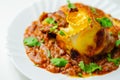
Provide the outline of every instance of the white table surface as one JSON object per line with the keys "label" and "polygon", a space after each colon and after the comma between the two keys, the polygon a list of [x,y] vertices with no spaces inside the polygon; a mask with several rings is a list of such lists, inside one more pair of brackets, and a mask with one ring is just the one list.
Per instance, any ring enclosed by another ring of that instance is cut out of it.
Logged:
{"label": "white table surface", "polygon": [[[5,45],[2,45],[6,43],[4,40],[4,37],[6,37],[7,33],[6,34],[8,26],[13,19],[14,16],[25,7],[33,3],[35,0],[0,0],[0,29],[1,27],[0,32],[0,80],[30,80],[27,78],[18,71],[11,62],[10,63],[9,56],[8,57],[7,53],[5,49]],[[118,4],[118,5],[120,4],[120,0],[114,0],[114,2]]]}

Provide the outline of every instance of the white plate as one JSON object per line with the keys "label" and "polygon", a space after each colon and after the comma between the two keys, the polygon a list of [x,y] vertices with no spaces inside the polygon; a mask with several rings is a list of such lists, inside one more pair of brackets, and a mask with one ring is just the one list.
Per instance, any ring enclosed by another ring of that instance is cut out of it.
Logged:
{"label": "white plate", "polygon": [[[28,25],[30,25],[34,20],[38,19],[39,16],[43,11],[52,12],[56,10],[58,10],[61,5],[66,4],[66,0],[41,0],[38,2],[36,2],[30,6],[29,6],[23,10],[16,16],[14,20],[11,24],[8,31],[7,42],[7,49],[9,50],[9,54],[12,61],[15,65],[16,67],[19,71],[30,79],[33,80],[119,80],[120,78],[119,73],[120,75],[120,71],[119,69],[115,71],[105,75],[101,76],[92,77],[88,78],[72,78],[65,75],[59,74],[54,74],[47,71],[46,70],[35,67],[31,61],[30,61],[26,55],[23,44],[23,36],[24,32]],[[105,12],[113,14],[111,15],[115,17],[116,17],[120,19],[120,10],[119,6],[118,6],[109,0],[93,0],[95,1],[87,0],[70,0],[73,2],[80,2],[94,6],[104,10]]]}

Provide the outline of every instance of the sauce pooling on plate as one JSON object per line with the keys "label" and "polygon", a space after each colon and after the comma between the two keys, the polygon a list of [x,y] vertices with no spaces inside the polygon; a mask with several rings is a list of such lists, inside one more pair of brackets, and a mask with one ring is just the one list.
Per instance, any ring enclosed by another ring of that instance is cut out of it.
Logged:
{"label": "sauce pooling on plate", "polygon": [[61,7],[58,11],[51,13],[43,12],[38,20],[33,22],[26,30],[24,36],[24,43],[26,51],[26,53],[32,62],[37,66],[41,68],[43,68],[51,72],[56,73],[60,73],[72,76],[77,76],[81,77],[95,75],[107,74],[107,73],[112,71],[118,69],[120,62],[120,20],[114,18],[108,14],[104,13],[102,10],[89,6],[85,5],[81,3],[72,3],[68,0],[68,4]]}

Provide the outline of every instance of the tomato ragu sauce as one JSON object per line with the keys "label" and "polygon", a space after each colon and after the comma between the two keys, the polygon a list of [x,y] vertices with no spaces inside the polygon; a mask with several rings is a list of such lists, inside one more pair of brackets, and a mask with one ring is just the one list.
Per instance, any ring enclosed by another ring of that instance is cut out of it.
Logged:
{"label": "tomato ragu sauce", "polygon": [[58,11],[51,13],[49,13],[43,12],[38,20],[34,21],[26,30],[24,36],[24,43],[26,51],[26,53],[32,62],[38,67],[43,68],[53,73],[59,73],[66,74],[72,76],[82,77],[94,75],[101,75],[106,74],[115,70],[118,69],[120,61],[120,24],[119,26],[120,21],[103,12],[103,11],[96,8],[79,3],[72,3],[68,0],[68,5],[62,6]]}

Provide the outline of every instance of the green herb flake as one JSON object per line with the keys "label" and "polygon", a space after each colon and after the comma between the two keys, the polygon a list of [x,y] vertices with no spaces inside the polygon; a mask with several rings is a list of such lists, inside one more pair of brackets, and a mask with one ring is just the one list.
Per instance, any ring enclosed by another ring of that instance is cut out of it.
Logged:
{"label": "green herb flake", "polygon": [[47,54],[48,58],[51,58],[51,54],[50,50],[47,50]]}
{"label": "green herb flake", "polygon": [[92,13],[96,14],[96,8],[92,7],[90,7],[90,9],[92,12]]}
{"label": "green herb flake", "polygon": [[49,17],[45,19],[44,22],[47,22],[49,24],[57,25],[57,24],[53,18],[49,18]]}
{"label": "green herb flake", "polygon": [[99,66],[95,63],[85,64],[84,63],[82,60],[79,64],[79,66],[84,72],[91,73],[97,70],[102,70],[101,66]]}
{"label": "green herb flake", "polygon": [[34,64],[34,66],[39,67],[39,64]]}
{"label": "green herb flake", "polygon": [[65,34],[63,30],[61,30],[58,32],[61,36],[65,36]]}
{"label": "green herb flake", "polygon": [[110,62],[112,62],[117,66],[119,66],[120,62],[120,58],[113,59],[111,58],[111,54],[108,54],[107,60]]}
{"label": "green herb flake", "polygon": [[120,36],[120,32],[118,32],[118,36]]}
{"label": "green herb flake", "polygon": [[117,48],[120,44],[120,40],[117,40],[116,43]]}
{"label": "green herb flake", "polygon": [[87,73],[91,73],[97,70],[102,70],[102,68],[95,63],[90,63],[90,64],[86,66],[86,71]]}
{"label": "green herb flake", "polygon": [[50,60],[52,64],[58,67],[64,67],[68,62],[66,59],[62,58],[54,58]]}
{"label": "green herb flake", "polygon": [[43,20],[49,24],[53,24],[55,22],[53,18],[45,18],[47,19]]}
{"label": "green herb flake", "polygon": [[70,9],[75,9],[76,8],[75,5],[70,2],[70,0],[67,0],[69,10]]}
{"label": "green herb flake", "polygon": [[23,39],[24,45],[32,47],[36,46],[40,46],[41,44],[38,40],[37,38],[33,37],[27,37],[29,38],[25,38],[24,41]]}
{"label": "green herb flake", "polygon": [[112,37],[113,33],[113,32],[109,32],[109,33]]}
{"label": "green herb flake", "polygon": [[120,32],[118,32],[118,37],[120,40]]}
{"label": "green herb flake", "polygon": [[112,21],[108,18],[106,17],[102,17],[104,18],[96,18],[96,21],[99,22],[102,27],[108,28],[113,26],[113,25]]}
{"label": "green herb flake", "polygon": [[43,21],[47,21],[46,22],[53,25],[54,26],[50,28],[50,33],[54,31],[58,28],[58,25],[53,18],[47,18]]}
{"label": "green herb flake", "polygon": [[50,28],[50,33],[56,30],[58,27],[57,25],[54,26]]}
{"label": "green herb flake", "polygon": [[78,73],[78,76],[81,77],[82,77],[82,73]]}
{"label": "green herb flake", "polygon": [[41,46],[41,42],[38,42],[38,44],[37,42],[35,46]]}
{"label": "green herb flake", "polygon": [[88,18],[88,22],[90,23],[91,22],[91,18]]}
{"label": "green herb flake", "polygon": [[85,65],[83,61],[82,61],[78,64],[80,68],[84,71],[85,71]]}
{"label": "green herb flake", "polygon": [[44,39],[40,39],[42,40],[39,42],[44,43],[45,42]]}

